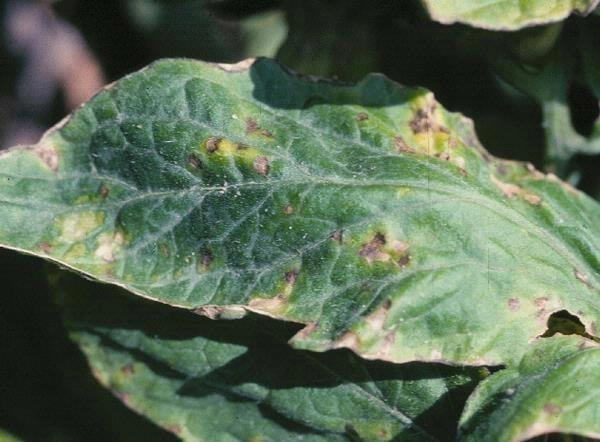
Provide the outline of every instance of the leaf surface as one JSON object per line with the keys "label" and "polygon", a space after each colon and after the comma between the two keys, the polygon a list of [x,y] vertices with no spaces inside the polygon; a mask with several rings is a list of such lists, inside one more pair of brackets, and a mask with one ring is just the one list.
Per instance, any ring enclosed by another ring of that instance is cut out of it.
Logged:
{"label": "leaf surface", "polygon": [[298,348],[317,350],[346,347],[367,358],[401,362],[420,360],[493,366],[519,360],[534,338],[544,333],[549,315],[562,309],[579,316],[588,333],[598,334],[600,208],[594,201],[550,175],[545,175],[527,165],[497,160],[480,148],[469,120],[444,110],[426,90],[401,87],[380,75],[370,75],[354,86],[297,77],[269,59],[223,66],[185,60],[163,60],[108,87],[33,146],[15,147],[0,154],[0,244],[50,259],[103,281],[119,285],[137,294],[214,317],[238,317],[249,311],[307,325],[291,341]]}
{"label": "leaf surface", "polygon": [[128,406],[186,440],[328,441],[359,440],[379,441],[400,439],[410,441],[449,440],[456,431],[460,409],[486,370],[417,363],[399,366],[376,361],[366,361],[345,350],[321,354],[291,349],[285,342],[291,331],[284,323],[249,318],[235,321],[213,321],[176,309],[139,299],[110,286],[93,284],[71,274],[55,272],[53,279],[69,331],[86,355],[96,377]]}
{"label": "leaf surface", "polygon": [[563,20],[573,13],[586,15],[593,11],[598,5],[598,0],[529,0],[525,1],[511,0],[465,0],[461,1],[449,0],[422,0],[425,6],[433,19],[445,24],[462,23],[481,28],[493,30],[516,30],[521,28],[555,22]]}
{"label": "leaf surface", "polygon": [[483,381],[470,398],[461,420],[461,434],[458,440],[469,441],[521,441],[547,433],[569,433],[594,438],[600,438],[600,402],[598,398],[600,391],[600,377],[597,372],[600,365],[600,347],[588,340],[578,337],[557,336],[540,340],[522,360],[518,366],[497,372]]}

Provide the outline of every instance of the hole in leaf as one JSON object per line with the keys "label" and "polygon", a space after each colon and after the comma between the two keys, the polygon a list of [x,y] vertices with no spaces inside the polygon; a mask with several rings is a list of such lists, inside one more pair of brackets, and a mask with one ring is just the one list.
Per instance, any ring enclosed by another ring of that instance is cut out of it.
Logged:
{"label": "hole in leaf", "polygon": [[594,337],[587,332],[584,325],[578,317],[565,310],[560,310],[550,315],[547,322],[547,329],[540,337],[544,338],[553,336],[558,333],[565,335],[571,335],[575,334],[600,343],[600,338]]}
{"label": "hole in leaf", "polygon": [[572,110],[571,115],[572,123],[576,131],[580,134],[586,137],[590,136],[592,132],[594,124],[600,115],[600,109],[599,102],[590,89],[578,83],[574,82],[569,87],[568,102],[569,108]]}

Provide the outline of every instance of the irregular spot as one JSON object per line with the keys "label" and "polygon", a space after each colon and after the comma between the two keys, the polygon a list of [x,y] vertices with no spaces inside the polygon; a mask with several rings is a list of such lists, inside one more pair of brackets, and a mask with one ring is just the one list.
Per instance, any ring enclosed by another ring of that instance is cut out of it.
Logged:
{"label": "irregular spot", "polygon": [[206,140],[205,145],[206,151],[209,153],[213,153],[217,151],[223,139],[215,137],[211,137]]}
{"label": "irregular spot", "polygon": [[492,181],[501,191],[507,198],[512,198],[520,194],[522,190],[519,186],[501,181],[494,176],[495,175],[490,175]]}
{"label": "irregular spot", "polygon": [[272,137],[272,133],[268,130],[263,128],[259,125],[257,121],[250,117],[249,116],[246,120],[246,133],[247,135],[251,134],[258,133],[266,137]]}
{"label": "irregular spot", "polygon": [[502,181],[497,178],[492,174],[490,177],[493,184],[500,189],[503,195],[509,198],[513,198],[517,196],[521,196],[524,200],[533,205],[539,205],[542,200],[540,196],[530,193],[526,192],[523,188],[517,185],[511,183],[507,183]]}
{"label": "irregular spot", "polygon": [[287,204],[284,208],[284,213],[290,215],[294,213],[294,208],[291,204]]}
{"label": "irregular spot", "polygon": [[170,256],[170,252],[168,244],[164,243],[161,243],[159,247],[159,249],[163,257],[167,258]]}
{"label": "irregular spot", "polygon": [[214,320],[227,320],[240,319],[246,315],[246,311],[243,307],[235,306],[221,307],[223,306],[205,305],[192,310],[193,313],[203,316],[207,317]]}
{"label": "irregular spot", "polygon": [[121,231],[117,230],[114,234],[104,233],[98,237],[98,243],[99,245],[95,252],[95,255],[103,260],[108,263],[114,262],[117,254],[121,249],[125,241],[123,233]]}
{"label": "irregular spot", "polygon": [[104,200],[105,199],[109,196],[110,192],[110,190],[108,186],[105,183],[101,183],[101,184],[98,190],[98,194],[100,197],[100,198]]}
{"label": "irregular spot", "polygon": [[250,134],[255,132],[259,130],[260,126],[258,125],[257,121],[250,117],[249,116],[246,120],[246,134]]}
{"label": "irregular spot", "polygon": [[166,430],[176,435],[177,436],[181,436],[183,432],[183,431],[180,425],[175,424],[173,425],[169,425],[165,427]]}
{"label": "irregular spot", "polygon": [[531,204],[535,205],[539,205],[541,203],[542,199],[537,195],[527,193],[523,196],[525,200]]}
{"label": "irregular spot", "polygon": [[200,159],[197,155],[191,153],[188,157],[188,165],[194,169],[197,169],[202,168],[202,163]]}
{"label": "irregular spot", "polygon": [[330,236],[331,239],[339,243],[341,243],[343,239],[343,230],[339,229],[337,230],[335,230]]}
{"label": "irregular spot", "polygon": [[409,153],[414,153],[416,152],[414,148],[410,147],[401,136],[397,136],[395,137],[394,138],[394,142],[396,149],[398,152]]}
{"label": "irregular spot", "polygon": [[52,245],[46,242],[43,242],[38,245],[38,248],[47,254],[51,254],[53,249]]}
{"label": "irregular spot", "polygon": [[580,272],[576,269],[574,269],[574,274],[575,278],[581,282],[589,287],[591,287],[590,283],[589,282],[589,278],[584,274]]}
{"label": "irregular spot", "polygon": [[58,154],[55,147],[51,145],[46,142],[42,142],[35,146],[33,150],[43,163],[53,172],[57,172],[59,163]]}
{"label": "irregular spot", "polygon": [[61,231],[61,234],[58,239],[60,242],[67,243],[71,243],[83,240],[94,230],[102,225],[103,225],[105,217],[104,212],[85,211],[68,214],[58,220],[59,227]]}
{"label": "irregular spot", "polygon": [[298,275],[299,272],[296,268],[285,273],[284,279],[287,284],[292,285],[296,282]]}
{"label": "irregular spot", "polygon": [[409,264],[411,258],[410,255],[405,255],[401,257],[397,262],[400,267],[404,267]]}
{"label": "irregular spot", "polygon": [[121,368],[121,372],[125,375],[132,375],[135,371],[134,366],[131,364],[127,364]]}
{"label": "irregular spot", "polygon": [[520,305],[520,300],[517,298],[510,298],[508,301],[508,306],[509,310],[513,311],[517,311],[519,309]]}
{"label": "irregular spot", "polygon": [[409,123],[409,126],[415,135],[416,134],[427,133],[431,131],[445,133],[449,133],[448,129],[439,122],[435,117],[435,113],[437,109],[437,103],[430,97],[424,106],[416,109],[415,115]]}
{"label": "irregular spot", "polygon": [[365,323],[371,328],[375,330],[381,330],[383,327],[388,314],[389,310],[391,306],[391,299],[386,299],[382,306],[376,310],[371,314],[365,318]]}
{"label": "irregular spot", "polygon": [[376,261],[386,261],[390,258],[389,254],[382,252],[382,248],[386,242],[385,236],[381,233],[378,232],[369,243],[364,244],[359,252],[359,256],[363,257],[366,261],[370,264]]}
{"label": "irregular spot", "polygon": [[550,402],[543,406],[544,411],[549,414],[553,416],[557,416],[562,412],[562,408],[556,404]]}
{"label": "irregular spot", "polygon": [[331,348],[335,349],[340,348],[346,348],[355,350],[359,348],[360,344],[360,340],[356,333],[352,331],[348,331],[339,338],[333,342]]}
{"label": "irregular spot", "polygon": [[269,173],[270,167],[269,161],[266,157],[262,156],[254,159],[253,163],[253,167],[255,171],[261,175],[265,176]]}
{"label": "irregular spot", "polygon": [[292,339],[295,340],[300,341],[304,340],[318,328],[318,323],[307,323],[306,326],[296,333]]}
{"label": "irregular spot", "polygon": [[369,118],[368,114],[364,112],[361,112],[357,114],[355,118],[357,122],[358,120],[359,122],[368,120]]}
{"label": "irregular spot", "polygon": [[549,298],[547,297],[539,297],[534,299],[534,303],[537,307],[542,308],[544,308],[549,300]]}
{"label": "irregular spot", "polygon": [[248,70],[255,62],[257,58],[248,58],[236,63],[230,64],[224,63],[220,63],[214,64],[219,68],[227,72],[234,73],[243,72]]}
{"label": "irregular spot", "polygon": [[197,269],[198,273],[203,273],[209,270],[210,267],[214,260],[214,256],[210,250],[206,249],[201,252],[201,255],[200,259],[197,263]]}

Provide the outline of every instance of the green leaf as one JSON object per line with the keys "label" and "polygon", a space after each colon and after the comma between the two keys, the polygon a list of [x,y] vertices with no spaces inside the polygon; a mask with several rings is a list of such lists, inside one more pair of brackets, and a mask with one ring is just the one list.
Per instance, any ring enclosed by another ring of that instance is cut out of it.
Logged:
{"label": "green leaf", "polygon": [[536,25],[561,21],[573,13],[586,15],[593,11],[598,5],[598,0],[527,0],[523,1],[507,0],[422,0],[429,13],[433,19],[445,24],[462,23],[481,28],[493,30],[514,30]]}
{"label": "green leaf", "polygon": [[4,430],[0,429],[0,442],[20,442],[21,440]]}
{"label": "green leaf", "polygon": [[487,370],[418,363],[398,365],[363,360],[348,351],[317,353],[293,350],[285,342],[293,331],[285,323],[248,318],[236,321],[215,321],[131,296],[112,287],[90,283],[71,274],[55,271],[53,278],[68,329],[87,357],[95,376],[128,406],[186,440],[253,440],[260,441],[305,440],[309,441],[364,440],[448,440],[456,431],[460,410],[479,379],[486,374]]}
{"label": "green leaf", "polygon": [[461,441],[521,441],[543,434],[558,432],[576,434],[593,438],[600,438],[600,402],[598,396],[600,389],[600,378],[597,371],[600,366],[600,346],[584,338],[563,336],[539,340],[517,366],[495,373],[481,383],[469,400],[461,421]]}
{"label": "green leaf", "polygon": [[420,360],[482,365],[506,364],[519,360],[534,338],[544,333],[549,315],[562,309],[578,316],[589,334],[597,335],[599,319],[600,208],[594,201],[558,180],[527,165],[494,159],[479,146],[470,121],[444,110],[427,90],[404,88],[381,76],[372,74],[354,86],[297,77],[269,60],[222,66],[186,60],[161,61],[108,87],[49,133],[35,146],[16,147],[0,154],[0,244],[41,256],[106,282],[120,285],[139,295],[215,317],[238,317],[249,311],[306,325],[291,341],[298,348],[320,350],[346,347],[365,357],[400,362]]}

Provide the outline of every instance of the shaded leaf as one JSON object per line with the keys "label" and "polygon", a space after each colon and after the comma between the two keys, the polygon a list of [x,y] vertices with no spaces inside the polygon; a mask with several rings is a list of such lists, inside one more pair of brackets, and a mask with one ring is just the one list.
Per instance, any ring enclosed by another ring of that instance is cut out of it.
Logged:
{"label": "shaded leaf", "polygon": [[599,0],[532,0],[526,1],[504,0],[465,0],[461,1],[449,0],[422,0],[433,19],[445,24],[462,23],[486,29],[497,30],[515,30],[525,27],[560,21],[565,19],[572,13],[587,15],[597,7]]}
{"label": "shaded leaf", "polygon": [[130,407],[186,440],[353,440],[358,437],[362,440],[450,440],[457,429],[458,415],[468,395],[486,371],[473,368],[461,368],[430,364],[397,365],[365,361],[347,351],[328,352],[323,354],[293,350],[285,342],[294,330],[285,324],[250,318],[234,321],[211,321],[186,312],[135,298],[112,287],[90,283],[71,274],[55,272],[53,278],[71,335],[84,351],[96,377]]}
{"label": "shaded leaf", "polygon": [[159,62],[112,85],[46,135],[38,145],[12,148],[0,155],[0,244],[42,256],[107,282],[120,285],[137,294],[214,317],[243,315],[247,310],[307,325],[291,340],[295,347],[314,350],[348,347],[367,358],[400,362],[417,360],[486,365],[518,361],[532,339],[544,333],[549,315],[562,309],[579,316],[588,333],[597,335],[598,314],[600,206],[551,175],[545,175],[527,165],[494,159],[479,146],[469,121],[442,108],[426,90],[403,88],[379,75],[368,76],[356,85],[342,85],[294,76],[267,59],[230,66],[171,60]]}
{"label": "shaded leaf", "polygon": [[563,432],[594,438],[600,438],[600,402],[598,396],[600,389],[600,378],[597,371],[600,366],[600,346],[584,338],[559,336],[551,338],[539,340],[517,366],[495,373],[481,383],[469,400],[461,421],[461,435],[458,440],[471,441],[522,441],[542,434]]}

